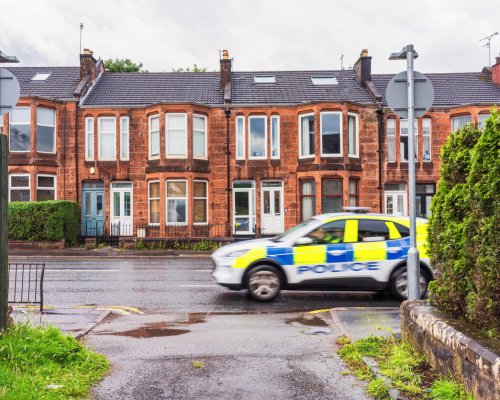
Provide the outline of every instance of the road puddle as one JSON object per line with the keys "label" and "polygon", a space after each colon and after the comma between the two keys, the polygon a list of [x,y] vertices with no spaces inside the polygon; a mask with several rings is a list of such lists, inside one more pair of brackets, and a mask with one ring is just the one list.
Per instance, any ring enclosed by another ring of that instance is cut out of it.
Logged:
{"label": "road puddle", "polygon": [[289,319],[286,322],[291,325],[296,327],[303,328],[300,332],[311,335],[326,334],[330,334],[331,330],[328,323],[324,319],[317,315],[304,314],[297,317]]}
{"label": "road puddle", "polygon": [[151,323],[139,328],[127,331],[119,332],[105,333],[120,336],[124,336],[138,338],[142,339],[147,338],[161,337],[174,336],[185,334],[190,332],[190,330],[184,329],[179,329],[173,328],[169,326],[164,322],[158,323]]}

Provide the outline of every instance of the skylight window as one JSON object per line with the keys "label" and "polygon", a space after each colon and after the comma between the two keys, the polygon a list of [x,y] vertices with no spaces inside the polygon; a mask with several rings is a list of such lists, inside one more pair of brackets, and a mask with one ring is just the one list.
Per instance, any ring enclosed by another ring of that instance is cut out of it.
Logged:
{"label": "skylight window", "polygon": [[276,81],[275,76],[254,76],[254,83],[265,83],[269,84],[276,83]]}
{"label": "skylight window", "polygon": [[338,85],[338,82],[336,78],[334,77],[311,77],[311,78],[313,85]]}
{"label": "skylight window", "polygon": [[52,74],[50,73],[38,73],[34,76],[33,76],[31,80],[34,81],[44,81]]}

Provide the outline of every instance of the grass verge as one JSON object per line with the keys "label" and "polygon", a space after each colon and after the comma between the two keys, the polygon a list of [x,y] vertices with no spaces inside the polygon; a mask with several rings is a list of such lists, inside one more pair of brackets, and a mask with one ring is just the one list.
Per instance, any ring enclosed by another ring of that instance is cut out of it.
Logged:
{"label": "grass verge", "polygon": [[4,400],[50,399],[82,399],[89,398],[90,387],[100,381],[109,369],[109,362],[104,356],[93,352],[88,349],[69,335],[64,335],[56,328],[48,326],[42,327],[33,327],[27,324],[18,323],[9,328],[0,339],[0,398]]}
{"label": "grass verge", "polygon": [[[368,381],[367,393],[377,399],[390,399],[388,391],[393,388],[398,389],[407,399],[461,400],[473,400],[472,396],[466,393],[464,387],[450,378],[438,375],[411,346],[398,340],[393,336],[386,338],[374,336],[370,336],[352,343],[345,340],[336,342],[343,346],[338,352],[353,374],[359,379]],[[376,360],[381,374],[389,378],[392,383],[389,387],[383,380],[373,374],[369,367],[364,362],[362,357],[370,357]]]}

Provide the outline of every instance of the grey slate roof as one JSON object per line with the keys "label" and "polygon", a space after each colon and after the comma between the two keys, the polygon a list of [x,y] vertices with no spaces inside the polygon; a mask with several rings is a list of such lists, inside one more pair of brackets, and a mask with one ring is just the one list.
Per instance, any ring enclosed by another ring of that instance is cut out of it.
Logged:
{"label": "grey slate roof", "polygon": [[104,72],[84,99],[83,105],[104,106],[110,105],[121,106],[143,106],[158,103],[197,103],[211,105],[223,104],[223,94],[220,88],[219,72],[194,73],[190,72],[152,73],[118,73]]}
{"label": "grey slate roof", "polygon": [[[500,86],[492,82],[490,77],[480,72],[475,73],[433,73],[425,74],[431,81],[434,87],[435,96],[433,106],[440,107],[474,104],[500,104]],[[388,84],[393,75],[384,74],[372,75],[372,81],[383,96],[383,104],[387,105],[385,97],[385,91]]]}
{"label": "grey slate roof", "polygon": [[[335,102],[348,101],[363,104],[373,104],[373,101],[366,90],[359,85],[353,70],[341,70],[337,71],[278,71],[256,72],[233,72],[232,87],[232,103],[237,104],[297,104],[315,101],[328,101]],[[313,85],[311,77],[335,77],[339,85]],[[254,76],[275,76],[276,84],[254,84]]]}
{"label": "grey slate roof", "polygon": [[[5,67],[14,74],[20,83],[21,91],[21,97],[40,97],[58,100],[75,100],[73,93],[80,79],[80,67]],[[30,80],[38,73],[50,73],[51,75],[44,81],[34,81]]]}

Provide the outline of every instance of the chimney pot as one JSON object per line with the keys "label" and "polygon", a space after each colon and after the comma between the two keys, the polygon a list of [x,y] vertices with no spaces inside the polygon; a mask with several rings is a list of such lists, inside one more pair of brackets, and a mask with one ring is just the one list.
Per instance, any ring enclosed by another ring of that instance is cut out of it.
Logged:
{"label": "chimney pot", "polygon": [[92,55],[93,55],[93,51],[87,48],[86,47],[83,51],[83,54]]}
{"label": "chimney pot", "polygon": [[222,53],[222,59],[227,60],[229,59],[229,54],[228,50],[223,50]]}
{"label": "chimney pot", "polygon": [[360,57],[367,57],[368,55],[368,49],[363,49],[360,54]]}

